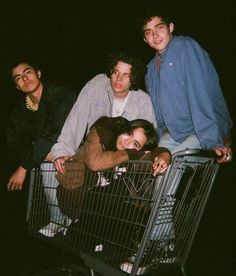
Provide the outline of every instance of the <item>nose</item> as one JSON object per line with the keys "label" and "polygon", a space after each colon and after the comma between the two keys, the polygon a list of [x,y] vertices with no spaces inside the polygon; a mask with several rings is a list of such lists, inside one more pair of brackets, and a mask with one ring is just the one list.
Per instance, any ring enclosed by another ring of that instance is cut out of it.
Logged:
{"label": "nose", "polygon": [[123,75],[119,73],[118,75],[117,73],[117,78],[115,78],[119,81],[121,81],[123,79]]}
{"label": "nose", "polygon": [[125,149],[126,147],[127,149],[131,147],[132,145],[133,139],[130,137],[128,137],[128,138],[124,140]]}
{"label": "nose", "polygon": [[153,30],[153,36],[154,38],[158,36],[159,34],[157,30]]}
{"label": "nose", "polygon": [[23,81],[27,80],[28,80],[28,79],[27,75],[23,74],[22,75],[22,80],[25,80]]}

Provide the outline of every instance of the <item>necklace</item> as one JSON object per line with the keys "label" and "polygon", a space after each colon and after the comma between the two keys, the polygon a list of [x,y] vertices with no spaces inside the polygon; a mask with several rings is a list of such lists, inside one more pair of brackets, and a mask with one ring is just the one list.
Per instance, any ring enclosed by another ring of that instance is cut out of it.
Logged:
{"label": "necklace", "polygon": [[32,111],[37,111],[39,106],[39,103],[35,103],[31,100],[29,96],[27,95],[25,98],[26,108]]}

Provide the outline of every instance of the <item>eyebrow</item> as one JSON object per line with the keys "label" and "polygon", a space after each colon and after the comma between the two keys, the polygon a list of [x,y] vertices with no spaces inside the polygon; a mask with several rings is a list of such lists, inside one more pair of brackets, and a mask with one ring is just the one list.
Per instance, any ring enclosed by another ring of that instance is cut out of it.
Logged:
{"label": "eyebrow", "polygon": [[141,145],[138,140],[135,140],[138,145],[139,148],[141,148]]}
{"label": "eyebrow", "polygon": [[[157,24],[154,26],[154,28],[159,26],[162,25],[166,25],[166,23],[165,22],[161,22]],[[143,32],[150,30],[150,28],[146,28],[148,29],[144,29]]]}
{"label": "eyebrow", "polygon": [[21,76],[19,75],[26,73],[24,72],[30,69],[34,70],[33,69],[32,67],[26,67],[21,74],[17,74],[14,76],[13,77],[14,81],[16,77]]}

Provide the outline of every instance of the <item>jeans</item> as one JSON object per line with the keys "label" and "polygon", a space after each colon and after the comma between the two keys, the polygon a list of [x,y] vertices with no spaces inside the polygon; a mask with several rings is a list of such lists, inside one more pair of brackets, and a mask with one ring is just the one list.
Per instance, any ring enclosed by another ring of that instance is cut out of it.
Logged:
{"label": "jeans", "polygon": [[[164,195],[166,199],[160,208],[160,212],[158,217],[156,218],[156,222],[152,231],[150,238],[150,240],[160,240],[165,241],[174,238],[174,229],[172,219],[172,211],[175,201],[175,199],[171,197],[172,196],[168,194],[168,190]],[[188,149],[201,149],[200,143],[195,134],[189,136],[181,143],[175,142],[168,132],[160,138],[158,146],[160,147],[164,147],[168,148],[171,152],[173,154],[179,151],[182,151]],[[175,186],[179,184],[176,180]],[[160,182],[157,179],[157,186]],[[174,190],[178,189],[176,186]],[[173,191],[173,186],[171,190]]]}
{"label": "jeans", "polygon": [[61,212],[58,206],[57,195],[57,188],[59,184],[55,176],[56,176],[57,172],[55,170],[53,166],[53,163],[49,163],[45,162],[40,165],[42,178],[42,183],[44,190],[44,192],[48,206],[50,215],[50,220],[51,222],[55,222],[61,224],[63,224],[65,220],[68,217],[61,213]]}
{"label": "jeans", "polygon": [[177,142],[174,140],[173,139],[168,132],[161,136],[161,137],[158,144],[159,147],[164,147],[168,148],[171,152],[173,154],[179,151],[182,151],[188,149],[201,149],[200,143],[196,135],[193,134],[189,136],[182,142],[181,143]]}

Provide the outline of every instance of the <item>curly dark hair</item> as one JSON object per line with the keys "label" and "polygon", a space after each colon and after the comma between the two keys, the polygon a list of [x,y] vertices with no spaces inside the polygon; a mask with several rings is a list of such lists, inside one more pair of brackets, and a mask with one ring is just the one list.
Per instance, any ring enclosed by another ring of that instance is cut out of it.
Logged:
{"label": "curly dark hair", "polygon": [[106,74],[110,79],[113,72],[114,68],[117,64],[120,61],[131,65],[131,73],[130,80],[131,84],[130,89],[133,90],[137,90],[140,88],[145,72],[146,69],[141,60],[137,55],[136,53],[118,52],[120,53],[113,53],[109,55],[108,56],[106,60],[105,71]]}

